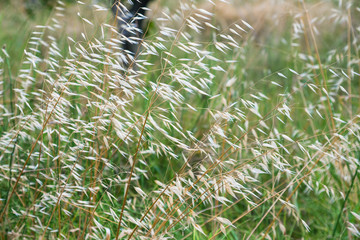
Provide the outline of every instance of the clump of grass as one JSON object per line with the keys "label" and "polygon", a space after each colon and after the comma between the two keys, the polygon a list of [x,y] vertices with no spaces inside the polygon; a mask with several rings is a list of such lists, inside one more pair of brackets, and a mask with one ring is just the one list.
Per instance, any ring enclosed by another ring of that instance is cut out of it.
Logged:
{"label": "clump of grass", "polygon": [[[327,16],[332,22],[332,28],[345,31],[344,40],[333,46],[319,43],[317,39],[325,33],[316,28],[318,21],[310,15],[305,4],[301,4],[292,17],[291,27],[283,37],[261,43],[251,22],[241,18],[224,29],[211,11],[199,8],[195,1],[183,1],[174,9],[152,9],[161,12],[153,31],[147,34],[136,59],[121,49],[121,43],[128,40],[118,32],[113,20],[97,25],[91,20],[78,15],[84,26],[79,39],[55,37],[61,29],[66,5],[59,1],[47,25],[36,27],[25,50],[20,70],[11,76],[11,58],[4,49],[0,59],[1,73],[1,101],[0,175],[1,197],[0,205],[1,237],[21,238],[110,239],[160,239],[164,238],[187,239],[191,236],[201,239],[217,239],[220,233],[230,239],[325,237],[359,236],[358,207],[359,186],[355,184],[359,163],[355,152],[359,150],[359,72],[356,22],[351,20],[357,9],[350,4],[334,6],[337,10]],[[94,11],[109,12],[104,6],[93,5]],[[328,217],[325,222],[321,211],[325,211]],[[77,1],[79,9],[84,3]]]}

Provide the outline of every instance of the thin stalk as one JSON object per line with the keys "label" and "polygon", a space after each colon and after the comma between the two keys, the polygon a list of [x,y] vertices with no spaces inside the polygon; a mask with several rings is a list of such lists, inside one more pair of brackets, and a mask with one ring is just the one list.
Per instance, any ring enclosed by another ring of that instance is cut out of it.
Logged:
{"label": "thin stalk", "polygon": [[[338,227],[342,213],[345,207],[345,205],[348,199],[353,186],[358,173],[358,172],[360,165],[358,165],[356,169],[354,175],[353,173],[351,184],[347,193],[344,201],[340,210],[335,224],[332,233],[332,239],[334,239],[337,227]],[[360,153],[358,153],[358,158],[360,161]]]}
{"label": "thin stalk", "polygon": [[[13,99],[13,90],[11,68],[9,57],[6,53],[5,56],[5,60],[9,76],[9,87],[8,87],[10,94],[10,102],[9,100],[10,108],[10,114],[14,113],[13,108],[13,103],[12,105]],[[16,147],[17,142],[18,140],[18,136],[17,136],[12,149],[9,160],[9,176],[8,189],[6,195],[5,201],[5,205],[4,206],[6,205],[8,201],[8,197],[10,192],[12,179],[12,169],[14,154]],[[3,90],[3,103],[5,106],[6,98],[6,93],[5,95],[6,87],[6,81],[4,81]],[[7,121],[4,121],[4,131],[6,130],[8,125]],[[15,125],[15,121],[13,118],[12,123],[14,127]],[[6,79],[5,76],[4,79]]]}
{"label": "thin stalk", "polygon": [[[305,10],[305,14],[308,26],[310,33],[311,39],[313,43],[315,51],[315,56],[319,65],[319,68],[321,76],[323,80],[323,85],[325,90],[328,92],[327,81],[327,77],[326,79],[325,74],[323,68],[317,43],[313,30],[310,17],[305,5],[304,0],[302,0],[303,9]],[[330,120],[333,132],[334,131],[335,133],[335,124],[334,120],[333,115],[332,105],[331,105],[329,96],[327,96],[327,101],[328,109],[330,116]]]}
{"label": "thin stalk", "polygon": [[127,197],[129,189],[131,183],[132,175],[134,171],[135,166],[141,142],[142,137],[145,129],[146,124],[149,114],[149,112],[148,112],[144,121],[143,127],[141,132],[137,146],[137,148],[133,158],[133,162],[129,176],[128,183],[127,181],[127,186],[125,191],[125,195],[123,201],[121,212],[119,219],[119,221],[116,234],[116,240],[117,240],[119,236],[122,219],[125,207]]}
{"label": "thin stalk", "polygon": [[[9,100],[10,108],[10,113],[12,114],[14,113],[13,104],[14,101],[13,96],[14,98],[13,93],[13,83],[12,83],[13,81],[11,72],[11,68],[10,61],[8,56],[6,56],[5,59],[8,71],[9,77],[9,92],[10,102]],[[12,121],[13,125],[15,125],[14,118]]]}
{"label": "thin stalk", "polygon": [[351,78],[351,34],[352,24],[351,11],[349,7],[348,12],[348,23],[347,42],[347,65],[348,83],[348,92],[350,97],[349,98],[350,116],[352,119],[352,97]]}

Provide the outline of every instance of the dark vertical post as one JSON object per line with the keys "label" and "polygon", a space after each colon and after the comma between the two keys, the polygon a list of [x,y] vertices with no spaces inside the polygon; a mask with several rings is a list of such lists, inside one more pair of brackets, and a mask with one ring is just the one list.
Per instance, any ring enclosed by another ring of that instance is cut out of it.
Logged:
{"label": "dark vertical post", "polygon": [[118,30],[120,34],[121,34],[125,37],[123,45],[123,50],[135,58],[139,49],[140,43],[143,36],[143,31],[142,27],[145,16],[146,10],[144,9],[148,4],[152,0],[132,0],[132,5],[127,9],[120,4],[120,0],[114,0],[114,3],[112,7],[112,10],[116,18]]}

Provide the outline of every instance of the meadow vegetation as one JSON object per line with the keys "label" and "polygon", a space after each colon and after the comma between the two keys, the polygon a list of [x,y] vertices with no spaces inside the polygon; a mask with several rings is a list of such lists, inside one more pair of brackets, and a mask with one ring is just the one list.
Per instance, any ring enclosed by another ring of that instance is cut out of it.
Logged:
{"label": "meadow vegetation", "polygon": [[73,3],[60,1],[51,9],[35,10],[30,18],[15,2],[0,3],[0,123],[0,239],[298,239],[360,239],[360,103],[360,61],[359,57],[360,9],[355,1],[326,0],[206,1],[185,0],[168,3],[164,1],[153,2],[148,14],[149,18],[141,48],[136,59],[120,48],[125,37],[118,31],[108,4],[84,0]]}

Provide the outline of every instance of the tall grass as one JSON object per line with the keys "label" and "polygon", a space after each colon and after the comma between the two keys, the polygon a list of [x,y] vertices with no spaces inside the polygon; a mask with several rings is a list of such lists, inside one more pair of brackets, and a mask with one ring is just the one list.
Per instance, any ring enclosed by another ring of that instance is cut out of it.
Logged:
{"label": "tall grass", "polygon": [[[97,24],[97,20],[85,18],[81,9],[77,15],[84,27],[77,37],[64,35],[64,17],[69,6],[60,1],[46,24],[35,26],[20,63],[15,63],[4,47],[0,59],[1,90],[0,181],[1,191],[0,212],[0,238],[93,239],[245,239],[360,238],[359,175],[359,66],[359,9],[350,1],[331,4],[318,1],[308,3],[293,1],[289,9],[255,22],[239,18],[230,23],[215,14],[220,2],[199,3],[184,0],[174,8],[152,8],[153,27],[149,29],[136,59],[121,49],[121,43],[127,40],[117,29],[107,7],[91,4],[92,11],[108,14],[108,21]],[[75,7],[82,9],[90,6],[78,1]],[[327,14],[317,17],[311,15],[321,10]],[[268,28],[260,33],[257,28]],[[21,65],[20,70],[11,67]]]}

